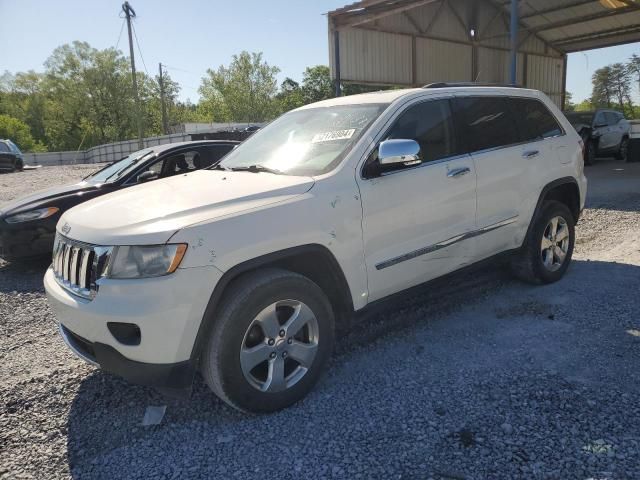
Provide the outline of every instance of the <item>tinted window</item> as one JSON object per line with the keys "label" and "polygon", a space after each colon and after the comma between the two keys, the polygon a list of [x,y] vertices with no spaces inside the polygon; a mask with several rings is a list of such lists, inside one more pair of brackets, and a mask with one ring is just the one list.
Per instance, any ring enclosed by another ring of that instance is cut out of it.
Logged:
{"label": "tinted window", "polygon": [[391,139],[411,139],[416,141],[420,144],[422,161],[427,162],[436,160],[450,156],[455,153],[453,142],[453,130],[451,114],[448,100],[437,100],[420,103],[411,107],[403,113],[397,120],[386,138]]}
{"label": "tinted window", "polygon": [[208,167],[216,163],[230,151],[233,149],[234,145],[217,145],[204,147],[197,149],[198,155],[194,159],[194,167],[197,169]]}
{"label": "tinted window", "polygon": [[14,143],[10,140],[9,139],[6,143],[11,151],[17,154],[21,154],[21,152],[15,143]]}
{"label": "tinted window", "polygon": [[615,125],[619,122],[620,118],[620,114],[613,112],[605,112],[606,123],[609,125]]}
{"label": "tinted window", "polygon": [[538,100],[523,98],[512,98],[510,100],[517,123],[521,141],[528,141],[556,136],[562,134],[562,130],[555,118],[544,104]]}
{"label": "tinted window", "polygon": [[594,122],[594,126],[602,125],[606,125],[607,124],[604,112],[598,112],[595,117]]}
{"label": "tinted window", "polygon": [[458,133],[460,138],[464,138],[468,151],[477,151],[492,148],[505,146],[518,143],[518,137],[515,122],[510,113],[506,99],[502,97],[468,97],[454,99],[455,110],[459,128]]}
{"label": "tinted window", "polygon": [[0,152],[10,152],[10,150],[8,146],[3,142],[0,142]]}

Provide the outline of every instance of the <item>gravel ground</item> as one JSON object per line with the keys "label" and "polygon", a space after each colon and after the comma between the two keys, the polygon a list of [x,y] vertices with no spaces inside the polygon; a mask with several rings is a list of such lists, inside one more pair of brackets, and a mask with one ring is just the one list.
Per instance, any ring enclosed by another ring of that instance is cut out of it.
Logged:
{"label": "gravel ground", "polygon": [[[588,479],[640,479],[640,296],[640,165],[606,161],[588,169],[590,190],[587,207],[577,229],[578,237],[573,265],[560,283],[536,288],[513,281],[503,267],[493,266],[457,274],[416,290],[373,312],[358,316],[340,331],[331,369],[311,395],[293,407],[273,415],[247,417],[223,405],[199,380],[189,401],[168,400],[150,389],[132,385],[87,365],[70,354],[56,334],[53,316],[46,303],[40,279],[47,265],[0,265],[0,478],[253,478]],[[54,167],[0,176],[0,202],[43,187],[83,177],[93,166]],[[142,426],[146,407],[167,405],[166,413],[160,425]]]}

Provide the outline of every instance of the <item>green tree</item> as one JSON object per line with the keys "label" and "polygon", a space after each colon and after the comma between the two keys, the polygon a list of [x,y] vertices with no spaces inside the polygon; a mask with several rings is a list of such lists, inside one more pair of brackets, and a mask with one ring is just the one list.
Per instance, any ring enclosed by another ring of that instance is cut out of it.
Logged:
{"label": "green tree", "polygon": [[611,108],[613,99],[611,66],[605,66],[595,71],[592,76],[592,81],[593,87],[591,99],[592,104],[597,107],[604,107]]}
{"label": "green tree", "polygon": [[563,107],[563,111],[567,111],[567,112],[571,111],[575,111],[576,105],[577,104],[573,103],[573,98],[572,93],[567,91],[566,93],[565,91],[565,98]]}
{"label": "green tree", "polygon": [[35,141],[30,132],[29,126],[25,123],[16,118],[11,117],[0,113],[0,138],[12,140],[22,151],[31,152],[45,151],[44,146]]}
{"label": "green tree", "polygon": [[328,66],[322,65],[318,65],[313,67],[307,67],[303,73],[302,86],[302,91],[305,104],[315,102],[334,97],[335,93],[334,81],[330,78],[330,70]]}
{"label": "green tree", "polygon": [[279,103],[279,107],[280,112],[285,112],[299,107],[305,104],[303,93],[299,83],[288,77],[281,83],[280,91],[276,97]]}
{"label": "green tree", "polygon": [[591,102],[589,99],[586,99],[581,102],[575,105],[575,111],[592,111],[596,109],[596,108]]}
{"label": "green tree", "polygon": [[205,110],[213,121],[258,122],[269,120],[278,113],[278,105],[276,100],[277,86],[276,77],[280,70],[264,61],[261,53],[251,53],[245,51],[233,56],[231,64],[227,67],[221,65],[216,71],[208,69],[206,77],[202,79],[202,83],[199,90]]}
{"label": "green tree", "polygon": [[633,54],[627,63],[627,68],[630,74],[634,77],[640,89],[640,55]]}

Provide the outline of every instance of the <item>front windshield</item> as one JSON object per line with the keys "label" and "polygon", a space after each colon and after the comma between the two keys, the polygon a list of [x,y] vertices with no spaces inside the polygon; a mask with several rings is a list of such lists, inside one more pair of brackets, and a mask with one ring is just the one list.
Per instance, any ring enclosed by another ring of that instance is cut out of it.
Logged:
{"label": "front windshield", "polygon": [[289,112],[256,133],[225,157],[216,168],[237,169],[248,169],[255,166],[291,175],[318,175],[328,172],[335,167],[368,127],[388,105],[384,104],[360,104],[310,108]]}
{"label": "front windshield", "polygon": [[135,152],[111,164],[92,175],[86,178],[86,181],[93,183],[111,183],[121,178],[128,173],[139,166],[140,162],[144,159],[148,158],[153,153],[153,149],[144,149]]}

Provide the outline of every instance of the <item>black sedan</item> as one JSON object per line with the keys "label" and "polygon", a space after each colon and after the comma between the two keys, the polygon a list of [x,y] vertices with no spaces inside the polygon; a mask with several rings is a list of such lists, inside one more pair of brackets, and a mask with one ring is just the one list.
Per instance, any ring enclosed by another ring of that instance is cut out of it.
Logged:
{"label": "black sedan", "polygon": [[144,182],[186,173],[214,165],[240,142],[232,141],[196,141],[161,145],[140,150],[92,174],[79,183],[45,190],[0,206],[0,257],[6,260],[13,260],[51,254],[55,233],[55,228],[59,218],[65,211],[81,203],[96,197]]}

